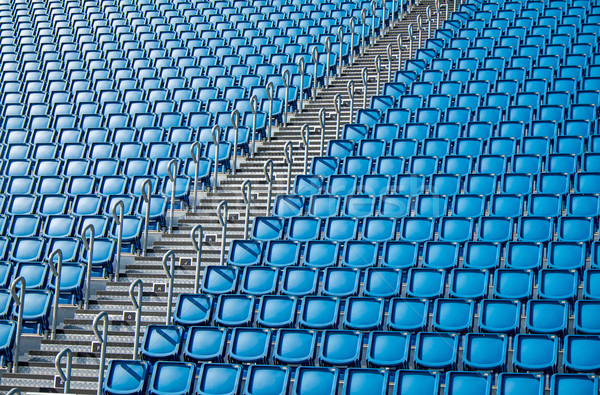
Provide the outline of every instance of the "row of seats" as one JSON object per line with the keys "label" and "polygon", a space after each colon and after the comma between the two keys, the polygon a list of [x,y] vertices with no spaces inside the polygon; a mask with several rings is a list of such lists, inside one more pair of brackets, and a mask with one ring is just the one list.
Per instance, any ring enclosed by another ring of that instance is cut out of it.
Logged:
{"label": "row of seats", "polygon": [[[483,299],[477,303],[473,299],[455,298],[441,298],[442,291],[437,284],[426,284],[413,292],[408,288],[406,298],[391,297],[389,292],[384,298],[360,297],[263,295],[259,298],[246,294],[221,294],[216,300],[210,295],[183,294],[179,296],[175,310],[174,322],[181,325],[215,325],[232,328],[258,326],[265,328],[284,328],[294,327],[318,330],[340,328],[359,331],[368,331],[384,329],[414,332],[420,332],[428,329],[446,332],[468,333],[497,333],[514,334],[523,331],[561,335],[565,335],[569,327],[572,332],[598,335],[600,327],[596,318],[600,307],[597,300],[579,300],[573,304],[561,299],[531,299],[525,303],[515,299]],[[578,293],[573,291],[573,279],[559,277],[566,273],[545,273],[540,285],[542,293],[564,293],[561,298],[573,298]],[[501,297],[510,297],[509,292],[514,294],[529,286],[527,292],[531,292],[532,280],[527,284],[527,273],[502,272],[499,282],[502,289],[497,292],[507,292]],[[348,295],[352,286],[339,278],[344,274],[336,273],[339,281],[326,279],[331,285],[325,284],[335,294],[336,288]],[[482,284],[472,284],[470,292],[482,292],[474,289]],[[420,297],[428,297],[435,300],[413,298],[421,290]],[[569,317],[574,314],[573,325],[569,326]],[[469,280],[468,275],[457,277],[461,280]],[[506,283],[515,279],[515,284]],[[470,277],[477,276],[470,272]],[[426,281],[425,275],[420,280]],[[558,289],[550,289],[553,285]]]}
{"label": "row of seats", "polygon": [[[415,368],[453,370],[458,366],[460,337],[456,333],[422,332],[413,335],[403,332],[374,331],[369,334],[348,330],[325,330],[320,333],[312,330],[298,329],[280,329],[276,331],[259,328],[234,328],[229,331],[223,328],[193,326],[184,331],[181,326],[147,326],[140,353],[142,358],[154,362],[160,360],[177,360],[183,357],[186,361],[196,363],[229,361],[229,363],[254,364],[275,363],[285,365],[315,365],[317,360],[321,366],[338,366],[359,367],[362,357],[370,367],[405,369],[409,367],[408,361],[413,337],[415,346],[413,353]],[[563,347],[558,336],[541,334],[521,334],[511,337],[500,334],[483,334],[467,333],[462,340],[463,344],[462,362],[466,367],[477,370],[504,371],[509,364],[507,356],[510,343],[513,357],[512,364],[517,371],[550,372],[557,371],[558,349],[564,347],[564,364],[567,370],[580,372],[595,371],[600,361],[592,355],[600,346],[599,336],[570,335],[565,338]],[[587,348],[586,355],[578,355],[579,359],[575,359],[571,349]]]}

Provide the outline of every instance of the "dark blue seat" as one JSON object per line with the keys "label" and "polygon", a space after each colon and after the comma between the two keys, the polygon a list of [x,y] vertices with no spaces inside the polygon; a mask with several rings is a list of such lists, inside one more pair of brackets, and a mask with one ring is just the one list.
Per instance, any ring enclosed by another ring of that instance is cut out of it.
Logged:
{"label": "dark blue seat", "polygon": [[559,300],[572,300],[576,297],[579,280],[578,274],[575,270],[557,269],[543,269],[539,271],[538,280],[538,294],[540,298]]}
{"label": "dark blue seat", "polygon": [[534,281],[534,274],[532,270],[528,269],[518,269],[507,268],[503,269],[499,269],[495,272],[494,279],[494,296],[497,298],[526,300],[530,298],[532,293]]}
{"label": "dark blue seat", "polygon": [[353,268],[326,267],[323,273],[321,294],[328,296],[346,297],[357,295],[360,281],[360,270]]}
{"label": "dark blue seat", "polygon": [[379,394],[383,395],[387,393],[388,385],[388,371],[385,369],[351,368],[346,370],[341,393],[345,395],[356,394]]}
{"label": "dark blue seat", "polygon": [[226,266],[227,267],[213,266],[205,266],[201,287],[203,292],[211,294],[219,294],[234,293],[236,288],[237,282],[238,271],[236,267]]}
{"label": "dark blue seat", "polygon": [[240,280],[240,292],[243,293],[257,296],[274,293],[276,289],[279,276],[279,270],[276,268],[261,266],[250,266],[244,268]]}
{"label": "dark blue seat", "polygon": [[406,288],[407,296],[412,297],[431,299],[435,299],[443,294],[445,287],[445,273],[442,269],[422,268],[412,268],[408,270],[407,279],[407,284]]}
{"label": "dark blue seat", "polygon": [[365,296],[388,298],[397,296],[400,292],[402,281],[402,270],[391,268],[369,268],[365,271],[363,291]]}
{"label": "dark blue seat", "polygon": [[213,306],[213,298],[211,295],[195,294],[180,294],[177,298],[173,318],[174,322],[182,326],[203,325],[210,323],[211,317],[211,313]]}
{"label": "dark blue seat", "polygon": [[573,393],[596,393],[598,390],[598,380],[595,376],[583,374],[553,374],[550,379],[550,395],[563,395]]}
{"label": "dark blue seat", "polygon": [[385,305],[384,300],[380,298],[366,297],[348,297],[346,300],[343,323],[344,327],[350,329],[361,330],[363,331],[380,329],[382,325],[383,314]]}
{"label": "dark blue seat", "polygon": [[598,313],[600,305],[598,301],[592,300],[576,300],[574,310],[575,315],[574,322],[574,326],[577,332],[585,334],[593,334],[595,335],[600,334],[600,326],[598,322]]}
{"label": "dark blue seat", "polygon": [[481,394],[488,395],[491,393],[491,387],[492,377],[489,373],[475,372],[449,371],[446,375],[446,389],[445,393],[449,395],[465,395],[473,392]]}
{"label": "dark blue seat", "polygon": [[489,280],[489,272],[486,270],[463,268],[453,268],[449,275],[449,295],[452,297],[478,300],[483,298],[487,295]]}
{"label": "dark blue seat", "polygon": [[255,300],[254,296],[242,295],[220,295],[216,304],[215,323],[224,326],[238,327],[245,326],[249,326],[253,320]]}
{"label": "dark blue seat", "polygon": [[480,305],[479,326],[480,330],[493,333],[504,333],[508,334],[515,333],[519,329],[521,310],[521,304],[519,301],[495,299],[483,299]]}
{"label": "dark blue seat", "polygon": [[437,330],[445,332],[452,332],[463,333],[471,330],[473,323],[473,316],[475,307],[473,300],[455,299],[456,298],[449,299],[439,298],[434,301],[432,326]]}
{"label": "dark blue seat", "polygon": [[429,308],[429,301],[426,299],[400,298],[392,298],[388,306],[388,311],[387,326],[392,329],[403,331],[415,332],[423,330],[427,324]]}
{"label": "dark blue seat", "polygon": [[248,266],[258,264],[261,258],[262,247],[260,243],[256,241],[244,240],[233,240],[230,247],[227,261],[229,265],[238,266]]}
{"label": "dark blue seat", "polygon": [[378,367],[392,367],[406,368],[408,362],[408,358],[410,346],[410,334],[401,332],[388,332],[372,331],[369,336],[368,345],[365,358],[369,366]]}
{"label": "dark blue seat", "polygon": [[319,278],[319,272],[317,269],[308,267],[288,267],[283,270],[280,289],[282,294],[287,295],[298,296],[313,295],[316,291]]}
{"label": "dark blue seat", "polygon": [[307,296],[303,298],[298,320],[300,326],[310,329],[324,329],[335,328],[339,317],[338,316],[340,308],[340,300],[336,297]]}
{"label": "dark blue seat", "polygon": [[519,395],[531,394],[542,395],[544,391],[544,383],[543,376],[530,373],[511,373],[503,372],[498,377],[498,386],[497,393],[500,395],[506,395],[510,394]]}
{"label": "dark blue seat", "polygon": [[437,371],[425,370],[397,370],[394,379],[394,395],[433,395],[438,394],[440,381],[440,375]]}

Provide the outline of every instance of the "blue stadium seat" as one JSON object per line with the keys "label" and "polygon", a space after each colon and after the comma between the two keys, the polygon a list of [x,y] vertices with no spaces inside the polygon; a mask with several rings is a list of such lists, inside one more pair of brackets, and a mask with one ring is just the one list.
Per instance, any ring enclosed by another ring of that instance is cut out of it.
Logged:
{"label": "blue stadium seat", "polygon": [[317,269],[308,267],[288,267],[283,270],[281,281],[281,293],[285,295],[300,296],[315,294],[317,287],[319,276],[319,272]]}
{"label": "blue stadium seat", "polygon": [[574,308],[574,327],[578,333],[589,334],[593,334],[595,335],[600,333],[600,328],[597,321],[597,313],[599,305],[597,301],[591,300],[576,300]]}
{"label": "blue stadium seat", "polygon": [[321,294],[328,296],[346,297],[357,295],[360,281],[360,270],[353,268],[348,268],[326,267],[323,273]]}
{"label": "blue stadium seat", "polygon": [[228,353],[229,359],[240,363],[266,363],[271,341],[271,332],[269,329],[249,328],[241,328],[237,327],[232,330]]}
{"label": "blue stadium seat", "polygon": [[480,305],[479,326],[480,330],[493,333],[504,333],[508,334],[515,333],[519,329],[521,310],[521,303],[518,301],[495,299],[483,299]]}
{"label": "blue stadium seat", "polygon": [[327,394],[335,391],[338,384],[339,373],[337,369],[333,368],[318,367],[300,366],[296,371],[293,388],[291,393],[294,395],[311,394],[316,394],[325,391]]}
{"label": "blue stadium seat", "polygon": [[322,364],[340,366],[359,366],[362,344],[362,332],[356,332],[348,330],[326,330],[322,332],[321,345],[319,352],[319,359]]}
{"label": "blue stadium seat", "polygon": [[382,298],[362,297],[348,297],[345,304],[343,324],[347,329],[364,330],[362,331],[380,329],[382,325],[382,321],[385,303]]}
{"label": "blue stadium seat", "polygon": [[183,329],[177,326],[161,325],[149,325],[146,329],[141,345],[140,354],[142,358],[149,361],[166,360],[177,360],[183,340]]}
{"label": "blue stadium seat", "polygon": [[544,381],[542,375],[529,373],[511,373],[503,372],[498,377],[498,387],[497,392],[502,395],[509,394],[534,394],[541,395],[544,391]]}
{"label": "blue stadium seat", "polygon": [[600,346],[600,339],[598,336],[588,335],[567,335],[564,340],[563,364],[568,371],[581,372],[591,372],[597,370],[600,363],[597,351]]}
{"label": "blue stadium seat", "polygon": [[249,326],[253,319],[255,304],[255,299],[253,296],[241,295],[220,295],[216,303],[216,311],[214,319],[217,324],[224,326],[238,327],[243,326]]}
{"label": "blue stadium seat", "polygon": [[558,337],[551,335],[525,334],[520,334],[515,336],[514,341],[513,364],[517,369],[527,371],[554,371],[556,366],[559,346],[559,341]]}
{"label": "blue stadium seat", "polygon": [[290,373],[290,368],[283,366],[272,366],[268,365],[264,366],[256,365],[251,365],[248,370],[243,393],[248,395],[260,393],[285,394],[287,391]]}
{"label": "blue stadium seat", "polygon": [[390,328],[401,331],[416,332],[424,329],[427,325],[429,306],[429,301],[425,299],[399,298],[394,298],[390,300],[388,308],[387,326]]}
{"label": "blue stadium seat", "polygon": [[149,393],[157,395],[169,393],[178,394],[189,394],[192,390],[192,384],[194,379],[196,367],[190,363],[165,361],[158,361],[154,365],[148,387]]}
{"label": "blue stadium seat", "polygon": [[243,371],[241,366],[238,365],[226,364],[207,363],[201,365],[198,371],[198,378],[196,382],[196,393],[201,394],[212,393],[217,391],[224,394],[231,395],[238,393],[241,385]]}
{"label": "blue stadium seat", "polygon": [[459,337],[455,334],[441,332],[437,333],[425,332],[419,332],[416,337],[415,344],[416,344],[414,358],[416,365],[426,369],[453,369],[456,364]]}
{"label": "blue stadium seat", "polygon": [[434,301],[432,326],[437,330],[445,332],[453,332],[462,333],[470,331],[472,327],[474,310],[475,306],[473,300],[455,299],[456,298],[449,299],[439,298]]}
{"label": "blue stadium seat", "polygon": [[482,394],[491,394],[491,381],[492,377],[489,373],[469,372],[451,371],[446,373],[446,388],[445,393],[449,395],[454,395],[467,394],[470,392],[475,391]]}
{"label": "blue stadium seat", "polygon": [[481,370],[501,371],[505,369],[508,344],[508,337],[503,334],[469,333],[465,335],[463,357],[463,363],[472,369]]}
{"label": "blue stadium seat", "polygon": [[344,377],[344,381],[341,393],[345,395],[354,394],[386,394],[388,387],[388,371],[384,369],[380,370],[376,369],[360,368],[351,368],[346,370]]}
{"label": "blue stadium seat", "polygon": [[317,333],[311,330],[295,329],[281,329],[277,333],[273,350],[273,358],[278,362],[284,364],[307,364],[312,365],[315,353],[317,341]]}
{"label": "blue stadium seat", "polygon": [[526,300],[531,297],[534,281],[534,274],[532,270],[528,269],[517,269],[507,268],[505,269],[499,269],[495,272],[494,279],[494,296],[497,298]]}
{"label": "blue stadium seat", "polygon": [[117,394],[124,393],[137,394],[141,395],[144,391],[145,381],[151,369],[147,362],[142,361],[122,360],[115,359],[108,362],[105,379],[102,390],[108,394]]}
{"label": "blue stadium seat", "polygon": [[410,395],[424,394],[422,395],[433,395],[438,393],[440,381],[440,373],[434,370],[397,370],[394,379],[394,394],[397,395],[403,394]]}
{"label": "blue stadium seat", "polygon": [[225,352],[225,348],[227,337],[227,331],[223,328],[207,327],[193,326],[188,329],[183,347],[183,353],[185,361],[196,362],[222,362]]}
{"label": "blue stadium seat", "polygon": [[598,380],[595,376],[582,374],[561,374],[555,374],[550,377],[550,395],[561,395],[569,393],[595,393],[598,389]]}
{"label": "blue stadium seat", "polygon": [[369,336],[368,347],[366,353],[366,360],[369,366],[378,367],[388,367],[390,366],[402,368],[406,368],[407,366],[410,343],[410,336],[408,333],[396,332],[386,332],[372,331]]}

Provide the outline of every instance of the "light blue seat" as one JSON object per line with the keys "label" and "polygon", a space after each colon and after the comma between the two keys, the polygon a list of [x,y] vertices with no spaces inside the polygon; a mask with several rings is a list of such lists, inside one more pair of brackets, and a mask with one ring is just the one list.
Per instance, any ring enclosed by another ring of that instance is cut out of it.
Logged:
{"label": "light blue seat", "polygon": [[195,326],[191,326],[188,330],[185,337],[185,344],[182,346],[184,359],[190,362],[222,362],[225,354],[225,348],[227,340],[227,330],[223,328]]}
{"label": "light blue seat", "polygon": [[265,394],[283,395],[287,393],[287,389],[290,375],[290,369],[284,366],[258,365],[253,365],[248,369],[244,388],[244,395]]}
{"label": "light blue seat", "polygon": [[198,371],[198,378],[196,382],[196,394],[201,395],[206,395],[216,393],[227,395],[233,395],[239,392],[241,384],[243,371],[241,365],[207,363],[201,365]]}
{"label": "light blue seat", "polygon": [[478,370],[482,370],[501,371],[505,369],[506,365],[506,360],[508,345],[508,337],[502,334],[469,333],[465,335],[463,357],[463,363],[470,368]]}

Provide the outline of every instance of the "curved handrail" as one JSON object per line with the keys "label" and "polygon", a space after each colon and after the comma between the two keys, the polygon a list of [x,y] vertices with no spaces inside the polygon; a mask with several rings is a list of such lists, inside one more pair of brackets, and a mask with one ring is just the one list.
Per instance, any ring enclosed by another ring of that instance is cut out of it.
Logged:
{"label": "curved handrail", "polygon": [[[64,384],[64,388],[63,393],[68,394],[70,391],[71,374],[72,366],[72,353],[71,349],[67,347],[63,349],[56,355],[55,360],[55,367],[58,374]],[[62,359],[66,354],[67,358],[66,369],[66,375],[61,366]]]}
{"label": "curved handrail", "polygon": [[[355,93],[354,82],[353,80],[349,80],[347,84],[347,93],[348,91],[350,105],[349,106],[349,122],[352,122],[353,117],[354,105],[354,95]],[[336,136],[337,139],[340,136]]]}
{"label": "curved handrail", "polygon": [[[91,272],[93,260],[93,251],[95,235],[95,229],[92,224],[88,224],[83,230],[81,236],[83,245],[85,250],[88,251],[88,255],[86,273],[86,285],[84,304],[84,308],[87,309],[89,305],[90,290]],[[90,237],[89,242],[86,236],[89,230]]]}
{"label": "curved handrail", "polygon": [[285,98],[284,109],[283,126],[287,128],[287,119],[288,109],[289,95],[290,75],[289,71],[287,69],[283,71],[282,77],[285,90]]}
{"label": "curved handrail", "polygon": [[331,47],[331,40],[329,36],[327,36],[325,40],[324,47],[326,55],[326,62],[325,83],[325,88],[329,87],[330,71],[330,67],[331,67],[330,63]]}
{"label": "curved handrail", "polygon": [[[104,379],[104,375],[106,354],[106,350],[108,335],[108,326],[109,320],[108,315],[106,311],[102,311],[95,317],[93,321],[92,326],[93,331],[96,338],[101,344],[101,351],[99,369],[99,373],[97,393],[98,395],[102,395],[102,386]],[[103,331],[101,335],[98,329],[98,324],[101,319],[103,320]]]}
{"label": "curved handrail", "polygon": [[274,90],[274,86],[273,82],[269,81],[266,86],[266,91],[267,97],[269,100],[268,124],[267,141],[269,142],[271,141],[272,133],[272,124],[273,110]]}
{"label": "curved handrail", "polygon": [[[60,286],[62,279],[62,266],[63,254],[61,249],[55,249],[48,257],[48,265],[51,271],[55,277],[55,288],[53,302],[52,322],[51,327],[51,340],[55,340],[56,333],[57,319],[58,308],[60,293]],[[54,264],[54,259],[55,255],[58,257],[56,267]]]}
{"label": "curved handrail", "polygon": [[241,190],[242,198],[246,206],[245,208],[244,229],[244,239],[248,239],[249,221],[250,212],[251,196],[251,180],[248,179],[243,182],[241,186]]}
{"label": "curved handrail", "polygon": [[375,56],[374,62],[376,73],[376,94],[379,94],[380,90],[381,70],[381,57],[379,54]]}
{"label": "curved handrail", "polygon": [[[129,296],[133,306],[136,311],[136,317],[134,337],[134,343],[133,358],[135,361],[138,357],[138,353],[140,332],[141,316],[143,300],[143,282],[141,279],[137,279],[132,282],[129,288]],[[136,298],[135,291],[136,286],[138,289],[138,294]]]}
{"label": "curved handrail", "polygon": [[338,60],[338,65],[337,74],[338,78],[341,77],[342,72],[342,68],[343,40],[343,28],[344,27],[340,26],[337,31],[337,37],[339,44],[339,52],[340,54]]}
{"label": "curved handrail", "polygon": [[[119,277],[121,257],[121,250],[123,229],[124,211],[124,204],[123,200],[118,200],[112,209],[112,213],[113,221],[117,224],[118,228],[117,241],[117,248],[115,264],[113,270],[114,275],[116,280],[118,281]],[[148,225],[147,222],[144,223],[145,229]],[[119,210],[117,213],[117,209]]]}
{"label": "curved handrail", "polygon": [[305,70],[306,66],[304,58],[300,58],[298,61],[298,71],[300,75],[300,85],[298,95],[299,95],[298,100],[298,110],[299,114],[302,114],[303,107],[304,91],[304,80]]}
{"label": "curved handrail", "polygon": [[398,52],[398,71],[400,71],[402,67],[402,58],[403,42],[403,38],[401,34],[398,34],[397,38]]}
{"label": "curved handrail", "polygon": [[408,37],[409,41],[409,55],[408,53],[409,58],[412,56],[413,52],[413,42],[414,36],[413,27],[412,23],[407,26]]}
{"label": "curved handrail", "polygon": [[252,95],[250,99],[250,105],[253,116],[252,129],[252,148],[250,153],[250,157],[253,158],[256,150],[256,145],[257,123],[258,101],[256,95]]}
{"label": "curved handrail", "polygon": [[363,56],[365,52],[366,46],[366,10],[364,7],[361,11],[361,22],[362,26],[361,39],[361,56]]}
{"label": "curved handrail", "polygon": [[[19,352],[19,348],[21,337],[22,326],[23,316],[23,307],[25,295],[25,288],[26,284],[23,276],[18,276],[11,284],[10,289],[10,293],[13,301],[16,307],[18,307],[17,324],[17,328],[14,345],[12,373],[17,373],[18,369]],[[21,291],[19,295],[17,292],[17,283],[20,284]]]}
{"label": "curved handrail", "polygon": [[174,219],[175,202],[175,198],[177,178],[177,171],[178,167],[179,159],[171,159],[167,165],[167,174],[168,178],[171,182],[172,186],[170,203],[169,220],[169,224],[168,233],[172,234]]}
{"label": "curved handrail", "polygon": [[[350,21],[350,35],[349,56],[349,65],[351,66],[353,65],[354,55],[354,45],[355,25],[355,20],[353,16]],[[340,58],[341,56],[341,51],[340,53]],[[341,66],[341,61],[340,63],[340,68]]]}
{"label": "curved handrail", "polygon": [[[198,190],[199,166],[201,154],[201,147],[199,142],[195,141],[190,147],[190,155],[194,164],[195,164],[194,181],[193,199],[192,212],[196,213],[197,200]],[[234,161],[235,164],[235,158]]]}
{"label": "curved handrail", "polygon": [[[324,108],[320,108],[318,116],[321,132],[320,151],[320,155],[323,156],[324,149],[325,143],[326,118],[326,112]],[[336,97],[340,95],[338,93],[334,98],[334,106],[336,106]],[[336,112],[338,112],[338,110],[336,107]]]}
{"label": "curved handrail", "polygon": [[[172,299],[174,283],[175,257],[173,250],[168,250],[163,256],[161,263],[165,272],[168,281],[167,300],[167,308],[165,324],[169,325],[171,321],[172,307]],[[170,260],[170,267],[167,266],[167,260]]]}
{"label": "curved handrail", "polygon": [[231,114],[231,120],[235,131],[234,134],[233,160],[232,169],[232,174],[236,175],[237,167],[237,159],[238,143],[239,125],[241,117],[239,111],[236,109],[234,109]]}
{"label": "curved handrail", "polygon": [[304,153],[303,170],[303,174],[307,173],[308,162],[309,146],[309,141],[310,129],[308,124],[304,124],[302,127],[301,132],[301,136],[304,146]]}
{"label": "curved handrail", "polygon": [[316,47],[313,47],[312,54],[313,61],[314,65],[313,84],[313,100],[316,100],[317,96],[318,75],[318,51]]}
{"label": "curved handrail", "polygon": [[418,40],[417,47],[419,47],[421,45],[422,41],[423,23],[422,25],[422,17],[419,13],[419,15],[417,15],[416,20],[418,32]]}
{"label": "curved handrail", "polygon": [[266,212],[266,216],[270,215],[271,207],[271,202],[272,188],[274,180],[274,167],[272,159],[268,159],[265,163],[263,169],[265,177],[267,184],[267,193]]}
{"label": "curved handrail", "polygon": [[432,16],[432,9],[431,5],[428,5],[426,9],[427,25],[428,26],[427,29],[428,30],[427,35],[427,39],[429,39],[431,38],[431,34]]}
{"label": "curved handrail", "polygon": [[375,45],[377,37],[377,36],[375,32],[376,25],[375,27],[376,17],[376,1],[372,0],[370,4],[371,13],[372,19],[372,25],[371,25],[373,30],[371,35],[372,41],[373,39],[372,45]]}
{"label": "curved handrail", "polygon": [[218,186],[218,173],[219,157],[220,139],[220,135],[221,129],[219,125],[214,125],[211,131],[212,140],[215,146],[215,150],[214,171],[214,176],[213,191],[216,191]]}
{"label": "curved handrail", "polygon": [[391,81],[391,73],[393,58],[392,45],[391,43],[386,47],[388,62],[387,69],[387,82],[390,83]]}
{"label": "curved handrail", "polygon": [[221,201],[218,205],[216,209],[218,220],[221,225],[222,229],[221,241],[220,260],[220,265],[224,265],[225,257],[225,247],[227,232],[228,210],[228,205],[226,201]]}
{"label": "curved handrail", "polygon": [[151,196],[152,184],[150,179],[146,179],[142,184],[141,193],[143,201],[146,203],[146,209],[144,225],[144,241],[143,245],[142,256],[146,257],[148,242],[149,222],[151,207],[151,200],[152,202]]}
{"label": "curved handrail", "polygon": [[17,388],[13,388],[7,392],[6,395],[21,395],[21,391]]}
{"label": "curved handrail", "polygon": [[197,224],[191,229],[190,236],[191,241],[193,247],[196,252],[195,272],[194,293],[198,293],[199,289],[199,284],[201,263],[203,242],[203,228],[201,224]]}
{"label": "curved handrail", "polygon": [[[367,107],[367,97],[368,81],[369,77],[367,68],[366,67],[362,69],[361,73],[361,77],[363,84],[363,105],[362,109]],[[352,122],[352,119],[349,121]]]}
{"label": "curved handrail", "polygon": [[285,145],[284,146],[284,160],[285,162],[288,166],[287,172],[287,176],[286,193],[289,194],[290,192],[291,180],[291,176],[293,160],[293,144],[291,141],[287,141]]}

